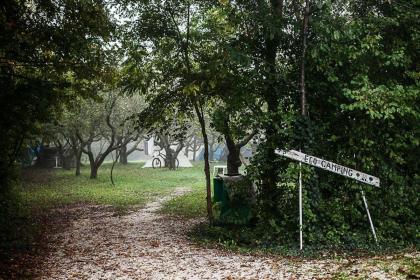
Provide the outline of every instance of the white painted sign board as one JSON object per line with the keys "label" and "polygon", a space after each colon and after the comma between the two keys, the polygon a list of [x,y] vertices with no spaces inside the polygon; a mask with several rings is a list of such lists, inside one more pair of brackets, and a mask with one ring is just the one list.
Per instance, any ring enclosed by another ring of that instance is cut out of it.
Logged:
{"label": "white painted sign board", "polygon": [[276,149],[275,153],[281,156],[284,156],[294,160],[314,166],[337,174],[354,179],[355,180],[378,187],[380,186],[380,179],[371,175],[349,168],[326,160],[317,157],[311,156],[301,152],[294,150],[280,150]]}

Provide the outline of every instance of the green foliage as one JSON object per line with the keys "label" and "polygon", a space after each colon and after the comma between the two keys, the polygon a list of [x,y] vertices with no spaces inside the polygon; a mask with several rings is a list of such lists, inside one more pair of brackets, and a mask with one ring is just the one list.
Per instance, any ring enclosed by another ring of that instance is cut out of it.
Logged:
{"label": "green foliage", "polygon": [[[284,115],[284,129],[277,128],[277,140],[281,148],[293,148],[375,175],[381,179],[381,187],[377,189],[369,186],[362,186],[348,179],[311,167],[303,167],[304,197],[304,238],[307,245],[356,247],[373,241],[360,193],[360,187],[365,190],[373,220],[382,246],[418,244],[419,215],[420,211],[417,193],[420,189],[418,156],[420,156],[419,141],[420,94],[417,68],[418,53],[414,47],[418,42],[418,24],[412,10],[404,6],[372,2],[362,9],[358,4],[348,10],[354,16],[350,19],[334,12],[342,9],[334,5],[328,5],[314,13],[311,29],[314,35],[310,44],[307,71],[308,98],[310,117],[306,120],[292,115],[288,120]],[[260,225],[264,238],[270,242],[284,244],[298,240],[297,201],[297,165],[285,159],[274,159],[268,164],[266,149],[270,148],[268,143],[262,145],[249,172],[257,180],[264,176],[263,170],[270,164],[279,172],[275,180],[277,187],[271,189],[268,194],[260,196]]]}
{"label": "green foliage", "polygon": [[2,225],[0,228],[0,259],[7,258],[7,253],[13,250],[20,250],[28,248],[32,245],[34,235],[37,233],[37,228],[33,221],[30,218],[30,211],[24,205],[24,201],[18,187],[16,180],[8,183],[9,188],[0,189],[0,224]]}
{"label": "green foliage", "polygon": [[[318,69],[311,70],[315,77],[324,72],[323,83],[311,83],[315,97],[310,101],[312,118],[322,124],[313,128],[322,140],[314,150],[315,154],[332,159],[345,165],[373,174],[381,179],[381,189],[362,186],[366,191],[374,222],[383,243],[407,243],[418,242],[416,235],[419,225],[416,217],[419,213],[418,198],[415,194],[419,191],[419,166],[416,159],[419,155],[419,137],[420,99],[419,83],[414,65],[417,55],[414,46],[418,40],[418,29],[412,27],[416,21],[411,10],[395,5],[373,6],[381,10],[379,14],[370,13],[363,17],[357,17],[351,22],[337,21],[335,26],[330,26],[327,35],[321,22],[313,27],[321,36],[330,41],[330,48],[323,54],[324,39],[314,44],[312,51],[318,54],[311,59]],[[313,212],[317,213],[313,220],[316,226],[330,224],[324,231],[329,239],[336,239],[346,243],[362,240],[364,226],[367,235],[366,218],[361,201],[359,187],[352,182],[318,170],[318,179],[308,182],[317,193],[308,197],[312,203]],[[328,101],[322,104],[317,102],[315,98]],[[346,46],[336,45],[345,42]],[[336,186],[331,191],[331,185]],[[328,70],[334,70],[334,74]]]}
{"label": "green foliage", "polygon": [[0,97],[0,127],[2,136],[0,140],[0,149],[3,155],[0,159],[0,188],[6,187],[7,179],[22,148],[39,133],[41,124],[55,119],[59,114],[63,104],[68,104],[75,96],[92,96],[96,90],[89,81],[94,77],[101,77],[107,73],[106,63],[110,58],[102,45],[109,43],[111,39],[114,28],[109,12],[104,2],[100,0],[76,1],[25,1],[7,0],[0,3],[0,88],[2,89]]}
{"label": "green foliage", "polygon": [[[300,34],[301,20],[292,6],[285,6],[282,19],[275,19],[272,7],[266,2],[257,7],[250,3],[239,2],[234,5],[224,3],[210,10],[206,24],[225,40],[219,45],[230,49],[224,64],[211,74],[218,78],[211,84],[227,102],[216,109],[215,124],[222,124],[229,112],[238,127],[256,122],[267,138],[261,145],[248,172],[259,185],[258,222],[255,229],[262,244],[285,244],[296,243],[298,234],[297,180],[298,166],[288,160],[276,158],[273,153],[274,148],[294,148],[375,175],[381,179],[381,189],[362,186],[346,178],[310,167],[303,167],[305,238],[307,245],[356,247],[373,242],[365,210],[361,199],[360,188],[364,188],[381,244],[394,245],[418,244],[419,186],[419,135],[420,97],[417,65],[419,36],[417,14],[418,6],[414,1],[404,4],[372,1],[367,3],[344,1],[348,4],[329,2],[312,7],[306,75],[309,107],[309,117],[299,117],[297,87],[301,49]],[[241,102],[249,96],[263,111],[252,111],[248,116],[236,115],[235,110],[246,106]],[[236,230],[228,229],[224,233],[237,243]],[[269,54],[274,49],[275,56],[270,59]],[[247,77],[244,81],[236,77]]]}
{"label": "green foliage", "polygon": [[[215,129],[231,138],[233,145],[252,131],[260,131],[264,136],[247,174],[258,184],[258,202],[255,208],[258,220],[254,228],[230,228],[217,230],[229,247],[244,243],[265,246],[294,243],[298,232],[297,219],[297,164],[274,155],[274,148],[297,149],[375,175],[381,179],[381,188],[377,189],[360,185],[348,179],[310,167],[303,167],[304,196],[305,242],[310,245],[359,246],[372,241],[360,194],[361,187],[365,190],[381,244],[418,245],[419,231],[420,137],[419,43],[418,1],[311,1],[307,54],[302,54],[302,19],[300,1],[140,1],[120,0],[123,16],[132,20],[121,25],[121,43],[125,58],[121,84],[130,93],[141,92],[149,106],[137,118],[149,129],[161,132],[175,125],[180,127],[174,133],[181,138],[186,131],[185,120],[192,117],[194,111],[204,119],[205,111],[210,111]],[[110,41],[113,27],[106,5],[101,1],[19,1],[9,0],[1,4],[0,26],[0,86],[3,91],[0,97],[0,125],[2,129],[0,148],[4,154],[0,161],[0,187],[12,184],[9,175],[25,139],[36,134],[42,123],[57,119],[63,105],[95,93],[94,88],[104,80],[115,78],[106,66],[110,58],[102,46]],[[28,201],[62,202],[67,203],[80,200],[124,206],[143,202],[144,193],[131,192],[132,181],[126,189],[112,188],[103,195],[105,181],[92,182],[74,178],[79,186],[69,191],[64,187],[72,183],[64,178],[57,178],[57,185],[46,185],[28,196]],[[172,202],[170,209],[195,216],[202,210],[195,198],[203,193],[195,192]],[[298,96],[302,59],[305,63],[309,116],[300,117]]]}
{"label": "green foliage", "polygon": [[228,195],[229,200],[233,205],[238,204],[251,204],[255,202],[255,193],[253,188],[252,183],[247,177],[241,177],[240,179],[236,179],[224,180],[224,187]]}

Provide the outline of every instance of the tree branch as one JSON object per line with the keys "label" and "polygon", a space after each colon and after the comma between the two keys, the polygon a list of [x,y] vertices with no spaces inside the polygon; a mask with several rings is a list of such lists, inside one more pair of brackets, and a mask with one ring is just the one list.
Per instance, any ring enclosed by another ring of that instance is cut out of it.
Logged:
{"label": "tree branch", "polygon": [[254,130],[254,131],[243,139],[237,144],[236,143],[237,148],[240,148],[246,145],[258,132],[258,130]]}

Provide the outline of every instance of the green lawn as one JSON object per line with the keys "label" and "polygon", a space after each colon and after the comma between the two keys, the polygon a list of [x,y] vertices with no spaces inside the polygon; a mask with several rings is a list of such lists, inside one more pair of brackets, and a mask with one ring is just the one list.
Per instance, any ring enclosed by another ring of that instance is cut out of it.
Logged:
{"label": "green lawn", "polygon": [[170,215],[188,218],[206,217],[206,191],[203,186],[203,188],[196,189],[182,196],[173,199],[165,203],[163,208],[161,209],[161,213]]}
{"label": "green lawn", "polygon": [[[200,188],[204,190],[205,182],[204,178],[203,165],[199,163],[192,168],[181,168],[175,171],[170,171],[166,169],[161,169],[141,168],[141,164],[133,164],[124,165],[117,165],[114,170],[114,175],[115,187],[111,184],[109,176],[111,165],[107,163],[101,167],[97,179],[89,179],[89,168],[85,166],[82,170],[82,175],[77,177],[73,174],[74,170],[51,169],[47,170],[39,169],[30,169],[25,171],[22,190],[22,195],[23,199],[29,206],[42,207],[52,207],[62,204],[80,203],[78,202],[110,205],[121,209],[125,209],[131,206],[141,206],[155,197],[159,195],[164,195],[172,192],[175,187],[190,187],[195,194]],[[204,206],[204,198],[202,202]]]}

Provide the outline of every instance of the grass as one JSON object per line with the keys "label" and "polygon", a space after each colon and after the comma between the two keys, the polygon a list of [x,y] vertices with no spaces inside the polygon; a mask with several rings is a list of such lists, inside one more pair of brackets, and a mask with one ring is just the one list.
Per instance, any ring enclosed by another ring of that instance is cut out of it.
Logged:
{"label": "grass", "polygon": [[111,165],[106,164],[99,169],[98,179],[89,179],[89,171],[88,167],[82,168],[82,175],[77,177],[73,174],[73,170],[52,169],[48,170],[36,169],[25,170],[21,195],[29,207],[36,207],[49,208],[64,204],[81,203],[88,203],[113,206],[119,209],[126,209],[132,206],[142,206],[156,196],[164,195],[172,192],[175,187],[188,187],[192,189],[204,188],[204,175],[200,164],[196,165],[192,168],[182,168],[176,171],[170,171],[166,169],[161,169],[141,168],[141,164],[117,165],[114,171],[114,175],[115,187],[111,184],[109,176]]}
{"label": "grass", "polygon": [[206,196],[206,192],[204,188],[196,189],[191,192],[179,197],[177,197],[165,203],[163,207],[160,212],[166,214],[179,217],[186,218],[197,218],[206,216],[206,202],[205,200]]}

